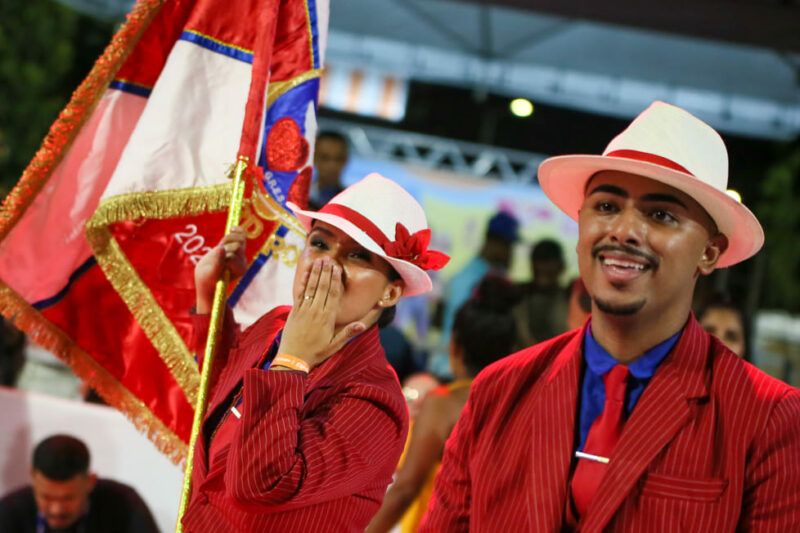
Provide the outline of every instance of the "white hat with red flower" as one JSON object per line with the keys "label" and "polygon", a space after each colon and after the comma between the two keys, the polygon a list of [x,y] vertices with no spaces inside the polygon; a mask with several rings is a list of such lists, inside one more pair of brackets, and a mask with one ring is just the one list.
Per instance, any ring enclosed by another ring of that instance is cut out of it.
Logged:
{"label": "white hat with red flower", "polygon": [[365,248],[388,261],[405,282],[404,296],[411,296],[431,291],[432,282],[425,270],[439,270],[448,263],[450,257],[443,253],[428,249],[431,235],[423,209],[411,195],[396,183],[376,173],[372,173],[338,194],[317,212],[305,210],[290,202],[286,202],[309,232],[314,219],[320,220],[341,230]]}

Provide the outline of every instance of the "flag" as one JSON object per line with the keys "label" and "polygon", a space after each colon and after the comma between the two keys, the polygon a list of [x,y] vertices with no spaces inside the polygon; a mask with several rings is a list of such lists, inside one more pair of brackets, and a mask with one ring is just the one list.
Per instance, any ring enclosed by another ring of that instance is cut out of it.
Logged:
{"label": "flag", "polygon": [[[39,344],[55,353],[110,404],[124,412],[165,453],[177,462],[186,456],[200,374],[190,346],[192,332],[190,311],[194,301],[193,269],[199,258],[222,238],[232,182],[229,176],[245,136],[257,142],[250,174],[257,179],[244,203],[242,221],[247,232],[249,271],[231,290],[228,301],[238,322],[246,326],[274,306],[291,302],[291,279],[303,241],[303,229],[285,205],[290,199],[303,205],[308,196],[319,84],[328,19],[328,0],[140,0],[50,130],[41,147],[0,210],[0,311]],[[259,37],[268,41],[269,80],[263,91],[255,131],[242,131],[246,105],[252,100],[251,77]]]}

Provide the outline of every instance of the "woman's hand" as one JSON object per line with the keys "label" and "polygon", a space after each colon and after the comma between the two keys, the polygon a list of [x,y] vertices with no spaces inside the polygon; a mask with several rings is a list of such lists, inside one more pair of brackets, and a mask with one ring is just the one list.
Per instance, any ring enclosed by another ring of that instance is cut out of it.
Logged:
{"label": "woman's hand", "polygon": [[229,270],[231,281],[238,279],[246,272],[247,264],[245,255],[246,235],[244,229],[238,226],[232,228],[230,233],[224,236],[220,243],[203,256],[196,266],[194,272],[196,292],[196,313],[205,314],[210,312],[216,283],[224,269]]}
{"label": "woman's hand", "polygon": [[365,330],[366,326],[360,322],[350,323],[337,332],[335,320],[344,291],[341,267],[328,257],[316,259],[310,272],[305,274],[303,290],[295,301],[284,328],[278,353],[287,354],[304,360],[312,368],[318,365],[342,348],[349,339]]}

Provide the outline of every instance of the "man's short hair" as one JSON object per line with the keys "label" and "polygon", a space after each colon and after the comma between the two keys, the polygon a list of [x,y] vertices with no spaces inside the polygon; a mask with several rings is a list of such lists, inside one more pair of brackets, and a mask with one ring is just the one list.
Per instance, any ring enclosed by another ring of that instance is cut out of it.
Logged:
{"label": "man's short hair", "polygon": [[321,140],[331,140],[341,142],[346,147],[350,146],[346,136],[339,132],[330,130],[323,130],[318,132],[316,139],[317,143]]}
{"label": "man's short hair", "polygon": [[543,239],[535,244],[532,249],[530,258],[531,262],[550,261],[564,263],[562,247],[558,242],[552,239]]}
{"label": "man's short hair", "polygon": [[33,468],[41,473],[47,478],[54,481],[67,481],[80,474],[87,474],[89,469],[90,456],[88,448],[82,441],[67,435],[54,435],[40,442],[33,451]]}

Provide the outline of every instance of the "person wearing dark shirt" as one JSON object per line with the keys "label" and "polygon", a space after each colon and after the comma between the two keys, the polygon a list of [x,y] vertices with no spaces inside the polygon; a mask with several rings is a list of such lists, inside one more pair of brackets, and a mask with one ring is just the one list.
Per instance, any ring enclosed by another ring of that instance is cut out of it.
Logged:
{"label": "person wearing dark shirt", "polygon": [[314,151],[314,161],[315,179],[312,184],[309,196],[309,209],[313,211],[319,210],[335,196],[344,190],[341,180],[341,174],[348,161],[349,149],[346,137],[340,133],[332,131],[322,131],[317,136]]}
{"label": "person wearing dark shirt", "polygon": [[66,435],[56,435],[41,441],[33,451],[32,485],[17,490],[5,496],[0,502],[0,532],[9,533],[158,533],[158,529],[148,508],[132,487],[110,480],[97,478],[96,474],[89,472],[89,453],[85,444],[79,440]]}

